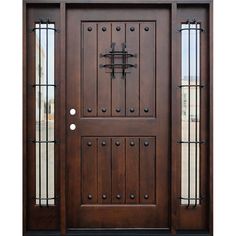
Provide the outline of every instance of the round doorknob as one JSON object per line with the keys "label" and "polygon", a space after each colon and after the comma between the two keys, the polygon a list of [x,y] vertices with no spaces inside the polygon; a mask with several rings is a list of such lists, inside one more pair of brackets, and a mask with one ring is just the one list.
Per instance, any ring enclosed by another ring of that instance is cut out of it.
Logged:
{"label": "round doorknob", "polygon": [[148,194],[145,194],[144,197],[146,199],[150,198],[149,197]]}
{"label": "round doorknob", "polygon": [[103,198],[104,200],[108,198],[107,197],[106,194],[103,194],[102,196],[102,200]]}
{"label": "round doorknob", "polygon": [[92,195],[90,193],[88,196],[89,201],[90,200],[92,199]]}
{"label": "round doorknob", "polygon": [[132,113],[136,110],[134,108],[130,108],[130,112]]}
{"label": "round doorknob", "polygon": [[119,113],[121,110],[120,108],[117,108],[116,111],[117,112]]}
{"label": "round doorknob", "polygon": [[92,146],[92,143],[90,142],[87,143],[88,146]]}
{"label": "round doorknob", "polygon": [[92,112],[92,108],[88,108],[87,110],[88,112]]}
{"label": "round doorknob", "polygon": [[117,199],[121,199],[121,195],[119,194],[117,194],[116,197]]}
{"label": "round doorknob", "polygon": [[146,113],[150,111],[149,110],[148,108],[144,108],[144,112]]}
{"label": "round doorknob", "polygon": [[103,146],[107,145],[106,144],[105,140],[104,142],[103,140],[101,144],[103,145],[101,146]]}
{"label": "round doorknob", "polygon": [[102,108],[102,112],[106,113],[104,112],[106,112],[106,108]]}

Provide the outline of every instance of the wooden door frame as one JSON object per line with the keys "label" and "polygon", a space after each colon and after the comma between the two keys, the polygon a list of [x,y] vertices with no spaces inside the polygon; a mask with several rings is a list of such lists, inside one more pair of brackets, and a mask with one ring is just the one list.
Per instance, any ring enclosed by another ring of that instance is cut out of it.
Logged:
{"label": "wooden door frame", "polygon": [[[64,116],[66,113],[65,85],[66,70],[65,66],[66,62],[66,9],[68,4],[73,4],[91,6],[95,4],[101,6],[109,4],[112,5],[141,5],[145,6],[160,5],[169,5],[171,12],[171,89],[170,87],[171,95],[171,138],[171,174],[170,178],[171,182],[171,205],[170,220],[171,228],[168,235],[176,235],[176,210],[177,206],[176,201],[176,173],[175,169],[176,163],[176,153],[173,151],[176,144],[176,133],[173,128],[175,124],[178,113],[175,104],[177,95],[176,88],[177,84],[176,75],[179,69],[177,63],[178,57],[176,41],[176,30],[178,29],[177,14],[177,9],[178,5],[194,6],[207,6],[208,12],[209,32],[208,37],[209,53],[208,57],[209,75],[209,84],[208,88],[209,100],[208,105],[209,109],[208,114],[208,119],[209,129],[208,134],[209,138],[208,143],[208,155],[209,159],[208,164],[209,198],[208,203],[208,208],[209,232],[199,232],[199,235],[213,235],[213,1],[211,0],[124,0],[23,0],[23,235],[48,235],[48,232],[34,233],[27,231],[27,150],[28,146],[27,133],[27,60],[27,36],[28,32],[27,25],[27,10],[28,6],[44,5],[45,6],[56,4],[60,10],[60,41],[59,45],[60,51],[60,62],[59,81],[60,85],[59,96],[60,109],[57,114],[59,114],[59,123],[61,128],[58,137],[60,141],[59,148],[59,153],[60,191],[59,220],[60,230],[49,235],[79,235],[75,232],[69,233],[66,232],[66,198],[65,191],[66,187],[65,183],[66,169],[66,152],[65,140],[66,130]],[[153,231],[152,235],[159,235],[159,231]],[[119,235],[125,234],[132,231],[123,231]],[[140,231],[131,230],[139,235]],[[185,235],[185,233],[177,232],[180,235]],[[108,235],[113,235],[113,231]]]}

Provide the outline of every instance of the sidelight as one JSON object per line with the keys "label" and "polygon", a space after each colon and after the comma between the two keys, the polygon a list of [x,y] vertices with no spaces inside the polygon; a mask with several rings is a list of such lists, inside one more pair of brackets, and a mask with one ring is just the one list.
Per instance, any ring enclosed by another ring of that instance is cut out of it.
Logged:
{"label": "sidelight", "polygon": [[36,109],[35,114],[36,123],[35,130],[35,138],[36,164],[36,205],[43,206],[55,205],[55,194],[54,161],[55,163],[54,154],[54,142],[55,144],[54,129],[55,124],[54,120],[55,94],[54,59],[55,30],[54,25],[48,21],[35,23],[34,33],[35,31],[35,69],[36,73],[35,78],[35,105]]}
{"label": "sidelight", "polygon": [[200,202],[200,157],[200,147],[202,142],[200,137],[200,106],[201,94],[200,90],[202,87],[200,73],[201,70],[200,65],[200,35],[202,31],[200,24],[195,21],[187,22],[181,25],[181,62],[182,66],[181,71],[181,85],[179,86],[181,90],[181,142],[180,140],[181,148],[181,204],[184,205],[196,207]]}

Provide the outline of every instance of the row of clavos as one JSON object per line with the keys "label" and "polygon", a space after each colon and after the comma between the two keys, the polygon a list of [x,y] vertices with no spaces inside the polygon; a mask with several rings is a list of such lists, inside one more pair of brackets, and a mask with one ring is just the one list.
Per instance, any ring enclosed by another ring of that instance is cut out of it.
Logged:
{"label": "row of clavos", "polygon": [[[135,27],[131,26],[133,27],[130,27],[130,31],[133,32],[135,31]],[[91,26],[87,28],[87,29],[90,33],[93,29]],[[116,31],[120,31],[121,29],[120,25],[119,27],[118,25],[116,28]],[[106,27],[105,27],[103,27],[101,28],[104,33],[107,29]],[[144,27],[145,32],[146,31],[149,31],[149,27]]]}
{"label": "row of clavos", "polygon": [[[135,109],[134,108],[130,108],[129,110],[131,113],[135,112]],[[101,108],[101,111],[105,113],[107,110],[106,108]],[[90,112],[88,113],[92,112],[92,108],[87,108],[87,112]],[[149,112],[149,108],[144,108],[144,112],[147,112],[145,113]],[[117,112],[119,113],[121,110],[120,108],[117,108],[116,111]]]}
{"label": "row of clavos", "polygon": [[[149,142],[147,141],[146,141],[142,144],[146,147],[149,146]],[[115,144],[116,146],[120,146],[121,143],[118,141],[116,141]],[[106,142],[104,141],[102,141],[101,144],[102,146],[106,146]],[[130,146],[135,146],[135,142],[131,141],[130,144]],[[87,142],[87,146],[92,146],[92,142],[88,141],[90,142]]]}
{"label": "row of clavos", "polygon": [[[130,194],[129,197],[130,195],[130,199],[133,199],[131,200],[135,199],[136,195],[135,197],[135,194]],[[102,199],[105,199],[103,200],[107,199],[107,195],[106,194],[102,194]],[[90,201],[93,197],[92,194],[88,194],[88,198]],[[119,194],[117,194],[116,197],[119,201],[121,199],[121,195]],[[146,193],[143,197],[145,198],[143,199],[148,199],[149,197],[148,193],[147,195]]]}

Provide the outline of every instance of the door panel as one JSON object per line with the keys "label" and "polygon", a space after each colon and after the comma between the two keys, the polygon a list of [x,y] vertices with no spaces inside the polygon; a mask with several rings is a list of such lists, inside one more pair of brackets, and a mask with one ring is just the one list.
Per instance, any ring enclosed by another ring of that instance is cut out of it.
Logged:
{"label": "door panel", "polygon": [[[104,69],[106,70],[98,70],[98,74],[97,78],[98,82],[98,89],[97,87],[98,95],[98,116],[111,116],[111,86],[112,82],[110,79],[110,75],[108,69]],[[109,23],[104,22],[102,23],[98,23],[98,29],[97,33],[98,37],[97,42],[98,48],[98,52],[108,53],[109,51],[107,47],[107,45],[111,45],[111,24]],[[107,57],[101,57],[99,53],[97,53],[98,66],[99,65],[108,64],[109,62],[109,58]]]}
{"label": "door panel", "polygon": [[168,150],[169,140],[167,136],[169,119],[168,109],[169,95],[168,87],[170,78],[169,65],[170,45],[160,46],[169,41],[170,30],[169,25],[169,8],[151,9],[142,9],[138,8],[130,12],[131,9],[104,9],[100,8],[87,10],[70,8],[67,15],[67,45],[69,53],[67,59],[67,108],[75,108],[78,112],[76,116],[70,117],[68,125],[72,122],[76,124],[77,130],[68,130],[67,147],[71,156],[67,159],[68,172],[67,176],[68,182],[68,209],[67,214],[68,228],[82,228],[86,227],[97,228],[114,228],[118,227],[127,228],[169,228],[169,207]]}
{"label": "door panel", "polygon": [[[132,116],[143,116],[151,117],[155,115],[155,76],[156,72],[155,63],[156,33],[155,26],[155,22],[113,22],[109,23],[105,22],[82,22],[82,69],[83,73],[82,77],[83,91],[82,99],[83,103],[83,116],[110,116],[110,109],[112,112],[111,116]],[[123,45],[131,57],[125,55],[125,58],[117,54],[114,60],[108,55],[112,49],[112,43],[115,51],[122,51]],[[112,68],[106,67],[113,61],[117,66],[112,74]],[[125,76],[123,75],[122,62],[133,66],[131,67],[125,67]]]}
{"label": "door panel", "polygon": [[[112,89],[112,116],[125,116],[125,80],[121,78],[121,70],[119,67],[117,70],[117,74],[113,75],[115,76],[112,80],[112,86],[111,91]],[[111,38],[112,43],[115,43],[115,47],[114,45],[115,50],[120,51],[122,50],[122,45],[125,41],[125,23],[119,22],[113,22],[111,25],[112,29],[112,33]],[[122,63],[122,60],[120,56],[116,58],[116,62],[117,64]],[[112,60],[111,63],[113,63]]]}
{"label": "door panel", "polygon": [[[155,116],[155,102],[156,104],[155,95],[155,73],[156,69],[155,58],[156,54],[155,50],[156,46],[155,39],[155,23],[144,22],[140,24],[140,88],[141,86],[140,93],[140,116]],[[161,27],[158,24],[157,27]]]}
{"label": "door panel", "polygon": [[126,155],[125,153],[126,159],[126,203],[131,204],[138,203],[140,202],[139,189],[140,189],[139,185],[140,179],[139,180],[140,172],[140,159],[139,152],[140,148],[139,143],[139,138],[128,137],[130,138],[126,138]]}
{"label": "door panel", "polygon": [[155,178],[155,168],[156,158],[158,158],[158,149],[156,155],[155,150],[155,139],[153,138],[141,138],[140,141],[140,202],[144,204],[145,203],[155,203],[157,199],[155,197],[155,182],[159,180]]}
{"label": "door panel", "polygon": [[134,68],[130,68],[127,70],[126,79],[126,116],[135,116],[135,117],[140,115],[139,105],[140,89],[140,79],[139,75],[140,71],[139,58],[140,58],[139,47],[139,43],[140,37],[139,39],[140,30],[139,32],[140,23],[136,23],[132,22],[134,23],[126,23],[126,46],[130,53],[135,55],[135,57],[133,57],[129,58],[129,63],[134,64],[137,66]]}
{"label": "door panel", "polygon": [[98,203],[97,202],[97,179],[98,175],[97,160],[97,139],[92,137],[83,137],[82,140],[82,148],[81,152],[82,152],[81,158],[82,166],[82,176],[81,180],[82,186],[82,204]]}
{"label": "door panel", "polygon": [[111,203],[111,186],[112,174],[111,165],[112,161],[111,154],[111,139],[107,137],[101,137],[103,138],[98,138],[98,187],[98,203],[101,204]]}
{"label": "door panel", "polygon": [[[82,95],[83,101],[83,115],[86,116],[97,116],[97,61],[97,38],[96,29],[97,25],[94,23],[83,23],[82,26],[83,37],[82,46],[83,54],[82,58],[82,62],[83,68],[82,66],[83,76],[83,91]],[[90,32],[90,29],[94,29],[92,30]]]}
{"label": "door panel", "polygon": [[122,204],[120,203],[125,203],[125,141],[124,137],[120,138],[117,137],[112,139],[112,203],[117,203]]}

